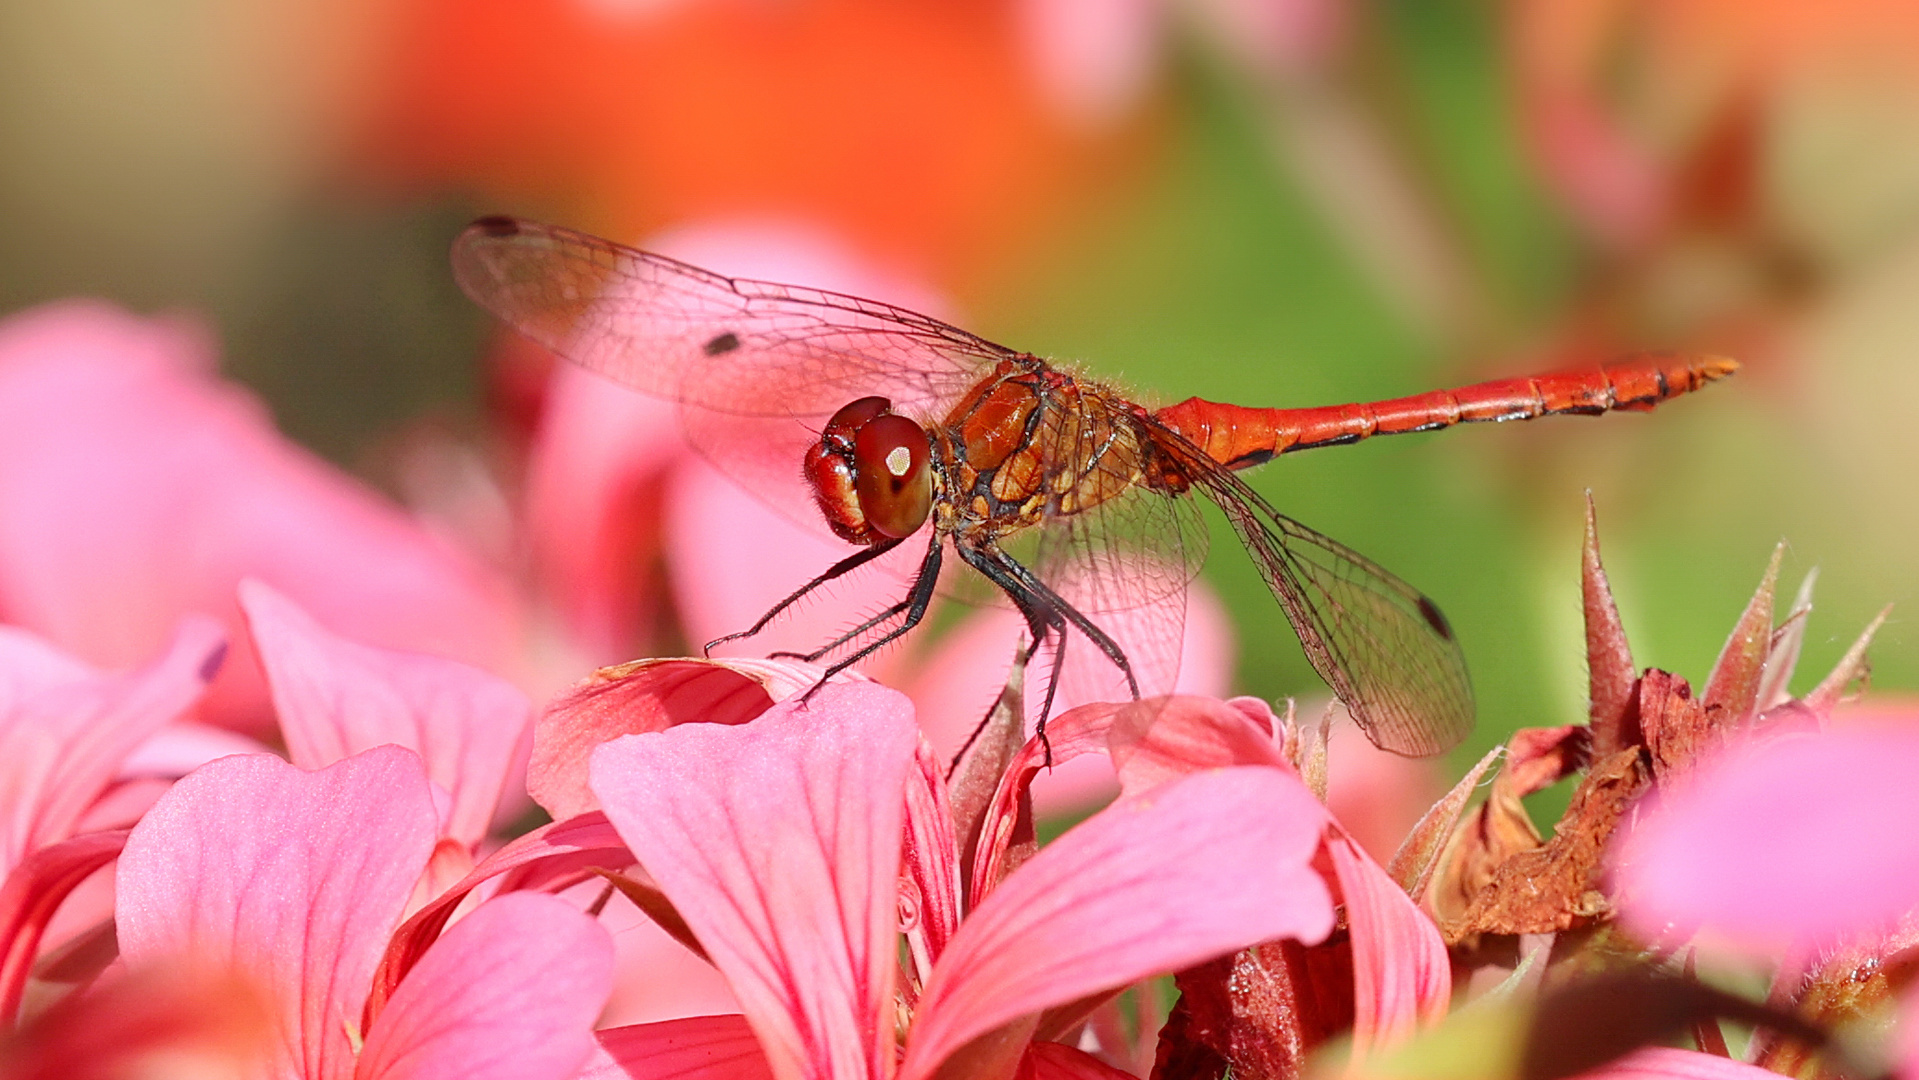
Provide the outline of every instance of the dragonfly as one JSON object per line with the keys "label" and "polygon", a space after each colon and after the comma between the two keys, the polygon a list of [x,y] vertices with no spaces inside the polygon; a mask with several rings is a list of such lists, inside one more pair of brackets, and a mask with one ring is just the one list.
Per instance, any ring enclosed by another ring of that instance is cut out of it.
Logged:
{"label": "dragonfly", "polygon": [[1280,512],[1239,475],[1284,453],[1466,423],[1645,409],[1735,372],[1735,360],[1699,354],[1645,354],[1586,370],[1494,381],[1389,400],[1310,408],[1255,408],[1194,398],[1152,409],[1113,386],[902,307],[824,290],[731,277],[564,228],[504,216],[472,222],[452,245],[454,275],[465,294],[512,328],[563,358],[645,393],[677,402],[686,436],[703,455],[777,505],[816,516],[855,550],[771,607],[754,625],[719,641],[752,636],[813,591],[870,563],[892,562],[905,580],[899,599],[805,656],[836,674],[916,628],[934,601],[947,549],[1012,603],[1036,647],[1050,642],[1052,668],[1039,723],[1049,714],[1070,634],[1089,642],[1134,698],[1170,691],[1177,668],[1186,588],[1204,558],[1207,531],[1196,500],[1208,499],[1223,513],[1294,629],[1309,661],[1375,745],[1403,755],[1435,755],[1470,733],[1475,706],[1461,646],[1435,602],[1364,556]]}

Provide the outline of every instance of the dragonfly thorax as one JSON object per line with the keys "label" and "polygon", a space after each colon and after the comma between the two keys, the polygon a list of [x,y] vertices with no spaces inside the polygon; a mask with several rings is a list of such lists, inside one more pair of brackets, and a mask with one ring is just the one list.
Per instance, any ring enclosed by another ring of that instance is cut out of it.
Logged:
{"label": "dragonfly thorax", "polygon": [[891,410],[890,400],[868,396],[845,405],[832,416],[805,458],[805,474],[823,516],[836,535],[852,543],[868,545],[909,536],[920,528],[930,514],[933,492],[930,437],[918,423]]}

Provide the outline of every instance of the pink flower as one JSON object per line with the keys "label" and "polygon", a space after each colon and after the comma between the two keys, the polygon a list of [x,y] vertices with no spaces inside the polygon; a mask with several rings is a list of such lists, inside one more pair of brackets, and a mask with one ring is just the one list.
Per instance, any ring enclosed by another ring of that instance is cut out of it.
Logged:
{"label": "pink flower", "polygon": [[[166,653],[141,670],[119,675],[101,674],[25,632],[0,626],[0,875],[0,1026],[12,1025],[43,937],[69,893],[118,854],[126,827],[152,797],[135,784],[115,785],[123,765],[139,746],[194,705],[219,667],[226,648],[223,634],[212,620],[192,617],[182,623]],[[83,928],[91,912],[70,915]],[[131,801],[119,798],[128,788],[135,789]]]}
{"label": "pink flower", "polygon": [[[1281,769],[1228,768],[1178,780],[1103,810],[965,902],[967,885],[942,772],[924,748],[905,697],[877,685],[835,682],[740,725],[685,723],[608,743],[592,756],[592,790],[655,887],[735,989],[745,1018],[685,1020],[602,1031],[602,1072],[626,1062],[656,1070],[655,1054],[719,1054],[700,1076],[885,1076],[926,1077],[945,1066],[976,1075],[1114,1075],[1105,1067],[1051,1040],[1077,1024],[1082,1012],[1057,1009],[1261,940],[1286,937],[1317,941],[1332,927],[1331,895],[1309,862],[1319,847],[1323,809]],[[594,814],[546,831],[573,830],[586,848],[527,838],[510,860],[521,868],[606,848]],[[896,993],[912,1008],[912,1029],[900,1047]],[[1004,828],[983,832],[981,852],[999,852]],[[902,970],[897,945],[903,920],[913,960]],[[980,854],[973,867],[1006,865],[1003,856]]]}
{"label": "pink flower", "polygon": [[366,1011],[373,975],[439,834],[433,795],[418,756],[390,745],[366,751],[318,772],[306,772],[265,754],[231,757],[209,764],[177,783],[133,831],[119,864],[118,936],[123,957],[134,971],[186,960],[246,977],[267,997],[276,1034],[266,1066],[277,1076],[308,1078],[456,1076],[559,1080],[573,1075],[592,1048],[590,1031],[610,984],[610,940],[590,919],[556,898],[514,893],[483,904],[437,939],[375,1016]]}
{"label": "pink flower", "polygon": [[449,801],[442,833],[473,853],[486,837],[510,782],[524,762],[531,731],[532,707],[524,692],[502,679],[457,661],[358,644],[329,632],[292,601],[259,581],[241,582],[240,598],[293,763],[314,770],[383,744],[403,746],[419,754],[431,780]]}
{"label": "pink flower", "polygon": [[[142,662],[157,650],[184,611],[215,613],[237,628],[234,587],[244,575],[269,581],[357,640],[430,651],[495,666],[506,659],[514,622],[502,583],[431,536],[367,489],[280,437],[250,394],[211,378],[212,352],[202,335],[174,322],[136,318],[99,304],[77,302],[38,309],[0,322],[0,618],[35,631],[92,663],[115,666]],[[208,698],[208,715],[231,725],[261,726],[266,695],[246,643],[235,634],[236,652]]]}
{"label": "pink flower", "polygon": [[24,1028],[0,1042],[0,1061],[9,1080],[123,1080],[135,1077],[191,1077],[195,1080],[251,1080],[259,1075],[258,1064],[268,1052],[275,1036],[266,1003],[254,985],[241,978],[188,966],[171,966],[130,973],[85,995],[70,995],[34,1017]]}
{"label": "pink flower", "polygon": [[[1351,1029],[1356,1055],[1365,1055],[1399,1042],[1444,1017],[1452,996],[1450,961],[1437,927],[1378,863],[1315,800],[1310,821],[1325,882],[1344,905],[1350,940],[1349,951],[1327,950],[1332,963],[1348,972],[1353,991],[1349,1002],[1310,1001],[1270,1020],[1291,1030],[1298,1044],[1310,1050],[1317,1032]],[[1261,765],[1298,782],[1290,760],[1298,751],[1298,738],[1260,701],[1246,697],[1230,701],[1180,696],[1158,701],[1085,707],[1063,716],[1049,728],[1055,761],[1101,747],[1113,758],[1124,794],[1142,798],[1174,779],[1223,768]],[[1182,976],[1183,1007],[1208,1008],[1230,992],[1231,972],[1217,969],[1191,981]],[[997,799],[1004,808],[1020,776],[1030,776],[1049,753],[1036,739],[1012,762]],[[1267,967],[1298,967],[1315,961],[1294,955],[1252,957],[1250,962]],[[1303,967],[1288,977],[1309,978]]]}
{"label": "pink flower", "polygon": [[1652,940],[1682,939],[1703,930],[1720,942],[1763,954],[1793,952],[1884,929],[1919,907],[1919,832],[1907,826],[1919,817],[1919,790],[1912,782],[1912,765],[1919,760],[1919,717],[1906,716],[1902,722],[1879,722],[1780,736],[1737,746],[1700,767],[1685,785],[1666,789],[1626,841],[1615,863],[1626,924]]}

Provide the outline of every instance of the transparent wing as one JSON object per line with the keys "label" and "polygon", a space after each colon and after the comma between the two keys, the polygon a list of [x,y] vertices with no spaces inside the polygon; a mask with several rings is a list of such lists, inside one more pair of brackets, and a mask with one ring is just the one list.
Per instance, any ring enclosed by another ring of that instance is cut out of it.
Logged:
{"label": "transparent wing", "polygon": [[1424,756],[1442,752],[1458,744],[1473,728],[1474,702],[1462,651],[1443,615],[1429,598],[1360,554],[1282,514],[1237,477],[1175,433],[1160,428],[1157,443],[1224,512],[1286,612],[1310,662],[1377,746],[1397,753]]}
{"label": "transparent wing", "polygon": [[[1056,419],[1038,430],[1044,474],[1063,492],[1052,498],[1033,555],[1036,575],[1111,639],[1126,656],[1143,697],[1172,693],[1179,674],[1187,591],[1207,555],[1207,529],[1191,497],[1149,483],[1149,433],[1115,395],[1086,382],[1056,410]],[[1082,630],[1072,630],[1062,676],[1060,709],[1088,701],[1127,700],[1131,691],[1121,672]]]}
{"label": "transparent wing", "polygon": [[650,394],[731,415],[794,418],[824,417],[858,396],[887,396],[901,413],[934,419],[996,362],[1015,353],[927,316],[887,304],[819,290],[732,278],[570,230],[507,218],[483,218],[456,238],[451,255],[456,280],[469,297],[529,338],[580,365]]}

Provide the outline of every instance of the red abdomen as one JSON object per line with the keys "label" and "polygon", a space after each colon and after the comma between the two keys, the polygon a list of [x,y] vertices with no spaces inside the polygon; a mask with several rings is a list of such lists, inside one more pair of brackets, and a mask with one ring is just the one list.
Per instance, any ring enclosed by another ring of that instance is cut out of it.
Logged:
{"label": "red abdomen", "polygon": [[1645,411],[1665,400],[1700,388],[1739,369],[1736,361],[1716,356],[1657,354],[1583,371],[1493,381],[1383,401],[1299,409],[1255,408],[1190,399],[1157,411],[1154,417],[1230,468],[1250,467],[1290,451],[1354,442],[1373,436],[1431,430],[1468,422],[1527,420],[1553,414],[1594,415],[1615,410]]}

